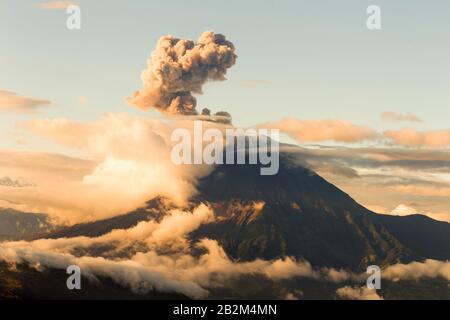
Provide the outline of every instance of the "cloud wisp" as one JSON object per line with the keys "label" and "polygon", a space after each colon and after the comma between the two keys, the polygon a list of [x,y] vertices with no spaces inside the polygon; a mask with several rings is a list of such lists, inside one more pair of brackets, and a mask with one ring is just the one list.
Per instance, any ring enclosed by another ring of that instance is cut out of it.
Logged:
{"label": "cloud wisp", "polygon": [[437,148],[446,147],[450,146],[450,130],[419,131],[411,128],[406,128],[399,130],[395,130],[385,131],[384,135],[396,143],[400,145],[412,147],[420,147]]}
{"label": "cloud wisp", "polygon": [[33,98],[19,95],[13,92],[2,90],[0,90],[0,111],[5,111],[21,113],[27,113],[36,111],[40,107],[48,106],[52,103],[49,100]]}
{"label": "cloud wisp", "polygon": [[300,120],[292,118],[286,118],[276,122],[263,124],[259,127],[268,128],[274,128],[279,129],[298,141],[301,142],[317,142],[332,141],[348,143],[355,143],[378,138],[378,134],[372,129],[365,127],[356,125],[348,121],[342,120]]}
{"label": "cloud wisp", "polygon": [[402,122],[400,121],[413,122],[423,122],[420,118],[415,115],[410,113],[406,114],[399,113],[386,111],[381,114],[381,116],[382,120],[389,121]]}
{"label": "cloud wisp", "polygon": [[50,10],[66,10],[69,6],[74,5],[79,5],[79,1],[67,1],[61,0],[59,1],[55,1],[43,2],[39,4],[39,6],[41,9]]}
{"label": "cloud wisp", "polygon": [[[293,118],[284,118],[282,120],[260,124],[259,127],[266,128],[276,128],[283,132],[300,143],[321,142],[338,142],[350,144],[358,144],[369,141],[377,143],[381,146],[384,144],[402,147],[412,147],[432,149],[436,149],[445,148],[450,146],[450,130],[417,131],[416,129],[408,128],[404,128],[400,130],[387,130],[381,133],[369,127],[357,125],[349,121],[340,119],[328,120],[301,120]],[[414,115],[401,115],[388,113],[390,114],[383,117],[389,119],[396,119],[396,121],[420,121],[420,119],[414,120]]]}

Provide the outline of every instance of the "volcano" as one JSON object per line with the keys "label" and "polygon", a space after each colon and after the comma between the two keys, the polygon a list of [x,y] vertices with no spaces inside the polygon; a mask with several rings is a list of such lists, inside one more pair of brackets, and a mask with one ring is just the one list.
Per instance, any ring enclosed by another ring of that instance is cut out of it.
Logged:
{"label": "volcano", "polygon": [[[217,240],[223,247],[228,255],[237,261],[248,261],[258,258],[265,259],[272,259],[289,256],[309,261],[313,266],[343,268],[360,271],[372,264],[383,266],[401,262],[405,263],[416,260],[431,259],[445,260],[450,259],[450,224],[434,220],[423,215],[397,216],[377,214],[360,205],[348,195],[309,169],[298,165],[293,154],[281,154],[280,155],[280,168],[278,174],[271,176],[260,175],[260,166],[247,164],[241,165],[217,165],[211,173],[199,181],[197,187],[198,193],[190,199],[190,205],[195,206],[203,202],[213,208],[218,219],[202,226],[189,235],[193,241],[205,237]],[[146,206],[129,213],[108,219],[73,226],[45,235],[49,238],[84,236],[92,237],[102,235],[114,229],[124,229],[135,225],[140,221],[151,219],[161,219],[169,208],[165,199],[156,198],[147,202]]]}

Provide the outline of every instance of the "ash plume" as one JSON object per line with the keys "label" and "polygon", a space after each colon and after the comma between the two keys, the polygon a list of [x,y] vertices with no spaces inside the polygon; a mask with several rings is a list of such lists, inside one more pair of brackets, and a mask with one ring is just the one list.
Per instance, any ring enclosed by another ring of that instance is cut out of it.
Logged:
{"label": "ash plume", "polygon": [[205,31],[196,42],[191,40],[179,39],[169,35],[160,38],[155,49],[147,63],[147,68],[142,72],[141,77],[143,88],[135,93],[133,97],[127,99],[128,103],[138,107],[143,110],[154,108],[163,113],[174,115],[197,115],[196,104],[196,99],[192,94],[202,94],[202,87],[208,81],[225,81],[227,69],[234,65],[237,57],[234,45],[221,34],[216,34],[211,31]]}

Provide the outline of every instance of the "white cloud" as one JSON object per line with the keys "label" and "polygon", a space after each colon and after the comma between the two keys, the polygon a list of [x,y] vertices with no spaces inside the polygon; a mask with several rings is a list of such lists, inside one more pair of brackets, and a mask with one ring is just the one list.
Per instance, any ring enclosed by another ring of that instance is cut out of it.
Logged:
{"label": "white cloud", "polygon": [[396,215],[403,216],[407,215],[416,214],[418,213],[416,209],[413,208],[403,204],[401,204],[399,205],[391,211],[391,214]]}
{"label": "white cloud", "polygon": [[382,273],[382,277],[385,279],[389,279],[395,281],[409,279],[413,279],[415,280],[423,278],[436,278],[440,277],[450,281],[450,261],[439,261],[431,259],[428,259],[423,262],[412,262],[408,264],[398,264],[387,267]]}
{"label": "white cloud", "polygon": [[[80,123],[65,119],[34,120],[20,124],[21,128],[65,147],[73,150],[89,161],[82,160],[68,161],[64,168],[70,169],[64,172],[51,169],[52,162],[44,163],[46,156],[31,157],[28,166],[20,166],[16,163],[3,168],[0,161],[0,169],[9,175],[20,176],[35,183],[37,187],[30,192],[9,192],[6,199],[27,205],[27,210],[46,212],[72,223],[99,219],[125,213],[142,205],[147,201],[157,196],[162,196],[170,199],[179,205],[183,205],[189,197],[197,192],[195,186],[198,178],[210,172],[213,166],[203,165],[175,165],[171,159],[172,142],[170,136],[174,128],[184,127],[193,131],[193,121],[182,119],[164,120],[116,114],[108,114],[91,123]],[[74,168],[75,162],[83,164],[76,177]],[[220,124],[206,123],[205,126],[221,127]],[[83,163],[89,163],[89,167]]]}
{"label": "white cloud", "polygon": [[340,288],[335,292],[339,295],[338,296],[344,299],[353,300],[383,300],[383,298],[377,294],[376,290],[367,288],[368,287],[356,287],[346,286],[341,288]]}

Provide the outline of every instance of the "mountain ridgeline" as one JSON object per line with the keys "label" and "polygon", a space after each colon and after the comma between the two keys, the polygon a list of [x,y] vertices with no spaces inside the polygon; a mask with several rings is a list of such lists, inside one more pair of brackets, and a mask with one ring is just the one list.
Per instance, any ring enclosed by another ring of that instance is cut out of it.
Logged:
{"label": "mountain ridgeline", "polygon": [[30,238],[49,233],[57,228],[57,227],[50,219],[47,215],[43,214],[31,213],[23,212],[12,209],[8,209],[0,208],[0,240],[17,240]]}

